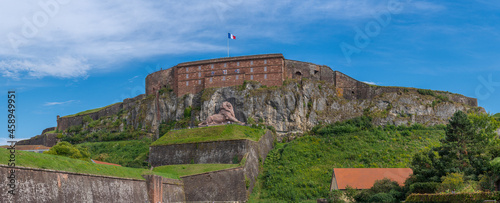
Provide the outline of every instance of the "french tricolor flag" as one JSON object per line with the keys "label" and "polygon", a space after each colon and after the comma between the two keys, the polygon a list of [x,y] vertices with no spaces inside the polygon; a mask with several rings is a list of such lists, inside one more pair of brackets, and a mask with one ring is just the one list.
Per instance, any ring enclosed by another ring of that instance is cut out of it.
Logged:
{"label": "french tricolor flag", "polygon": [[228,33],[228,38],[231,39],[236,39],[236,37],[230,33]]}

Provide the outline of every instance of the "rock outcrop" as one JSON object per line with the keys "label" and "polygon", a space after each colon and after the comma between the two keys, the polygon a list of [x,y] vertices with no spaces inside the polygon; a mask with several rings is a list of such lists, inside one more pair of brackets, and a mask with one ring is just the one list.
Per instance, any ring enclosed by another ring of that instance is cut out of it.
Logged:
{"label": "rock outcrop", "polygon": [[165,90],[156,95],[140,95],[136,97],[89,114],[58,118],[58,130],[63,131],[74,125],[87,125],[83,118],[88,116],[95,120],[104,117],[112,121],[119,120],[125,120],[123,124],[115,127],[114,131],[122,131],[124,125],[142,129],[158,135],[160,123],[184,119],[186,107],[191,109],[191,126],[195,125],[209,116],[218,113],[222,102],[229,101],[235,109],[235,117],[242,122],[250,123],[254,122],[274,126],[278,134],[301,133],[320,123],[332,123],[345,120],[364,115],[372,115],[374,124],[379,125],[392,124],[396,125],[418,123],[426,125],[444,124],[457,111],[484,111],[483,108],[468,105],[474,103],[474,99],[455,94],[435,91],[423,92],[413,88],[367,86],[362,90],[370,93],[370,98],[365,99],[347,98],[343,95],[339,95],[343,90],[323,81],[301,80],[287,80],[281,87],[267,87],[255,82],[246,82],[242,85],[222,88],[208,88],[197,94],[187,94],[182,97],[178,97],[171,91]]}

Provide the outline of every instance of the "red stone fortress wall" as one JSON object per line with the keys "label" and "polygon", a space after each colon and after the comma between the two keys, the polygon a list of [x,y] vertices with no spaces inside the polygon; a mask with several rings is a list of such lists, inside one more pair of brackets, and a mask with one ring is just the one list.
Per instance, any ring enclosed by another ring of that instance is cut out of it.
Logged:
{"label": "red stone fortress wall", "polygon": [[224,58],[184,63],[182,63],[174,67],[174,79],[176,86],[174,90],[179,97],[188,93],[195,93],[199,92],[205,88],[233,86],[242,84],[246,80],[250,80],[257,81],[264,85],[271,86],[281,86],[283,81],[284,57],[280,54],[269,54],[265,55],[259,55],[238,57]]}

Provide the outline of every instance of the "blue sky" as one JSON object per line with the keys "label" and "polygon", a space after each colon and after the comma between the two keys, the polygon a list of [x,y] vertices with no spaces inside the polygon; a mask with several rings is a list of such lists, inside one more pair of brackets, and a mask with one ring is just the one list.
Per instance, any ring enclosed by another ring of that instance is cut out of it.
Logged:
{"label": "blue sky", "polygon": [[322,64],[345,73],[358,80],[386,86],[404,86],[448,91],[478,98],[479,104],[491,113],[499,113],[500,89],[500,2],[480,0],[473,1],[365,0],[295,1],[246,1],[240,0],[192,1],[146,1],[132,0],[125,2],[116,0],[104,1],[93,0],[79,1],[64,0],[14,1],[1,0],[0,47],[0,94],[5,101],[1,102],[0,109],[5,115],[0,115],[1,130],[0,145],[6,142],[7,91],[14,88],[17,92],[18,138],[28,138],[38,134],[47,127],[56,126],[56,115],[62,116],[108,105],[144,93],[144,80],[147,74],[162,68],[167,68],[182,62],[227,56],[227,32],[234,34],[238,39],[230,41],[231,56],[272,53],[283,53],[285,58]]}

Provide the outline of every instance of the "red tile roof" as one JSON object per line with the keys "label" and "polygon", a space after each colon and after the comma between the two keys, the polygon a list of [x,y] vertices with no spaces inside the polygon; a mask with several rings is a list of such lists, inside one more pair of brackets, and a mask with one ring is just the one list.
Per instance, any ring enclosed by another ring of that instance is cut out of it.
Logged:
{"label": "red tile roof", "polygon": [[120,165],[111,163],[105,162],[94,160],[91,161],[97,164],[110,165],[118,166],[122,166]]}
{"label": "red tile roof", "polygon": [[372,187],[376,180],[380,180],[386,178],[388,178],[394,181],[398,182],[398,184],[402,186],[407,178],[412,174],[412,169],[408,168],[334,168],[334,173],[332,178],[332,182],[331,189],[346,189],[346,185],[356,189],[368,189]]}

